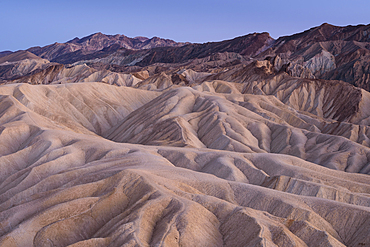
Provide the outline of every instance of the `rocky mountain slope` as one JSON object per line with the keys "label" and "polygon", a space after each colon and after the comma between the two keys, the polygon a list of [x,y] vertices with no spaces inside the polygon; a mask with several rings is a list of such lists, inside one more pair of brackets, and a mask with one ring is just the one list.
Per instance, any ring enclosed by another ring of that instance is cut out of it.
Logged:
{"label": "rocky mountain slope", "polygon": [[[64,44],[55,44],[44,47],[35,47],[27,50],[38,56],[56,63],[75,66],[85,64],[90,67],[98,70],[102,69],[126,74],[133,72],[148,71],[148,67],[156,68],[151,75],[166,71],[166,74],[171,74],[173,68],[186,68],[190,63],[192,69],[198,72],[214,72],[212,70],[227,66],[239,64],[247,64],[254,61],[271,60],[276,72],[284,72],[294,77],[314,79],[337,80],[344,81],[368,91],[370,90],[370,72],[369,68],[370,50],[370,25],[339,27],[325,24],[295,35],[283,37],[276,40],[270,37],[268,33],[255,33],[220,42],[213,42],[202,44],[193,44],[177,43],[173,41],[156,38],[149,39],[141,37],[131,38],[121,35],[110,36],[99,33],[80,39],[76,38]],[[0,75],[0,80],[9,80],[15,77]],[[29,76],[31,72],[27,70],[23,73],[17,73],[17,78],[21,75]],[[2,68],[0,63],[0,71],[10,70]],[[198,66],[193,65],[198,62]]]}
{"label": "rocky mountain slope", "polygon": [[162,47],[181,46],[187,43],[179,43],[172,40],[155,37],[151,38],[151,39],[143,37],[130,38],[126,36],[122,35],[107,35],[100,33],[96,33],[89,36],[85,37],[81,39],[77,38],[77,37],[65,43],[56,43],[43,47],[33,47],[28,49],[27,51],[31,52],[45,59],[52,60],[50,61],[57,60],[59,56],[78,51],[81,52],[78,54],[84,55],[98,51],[111,46],[115,45],[122,48],[138,50],[145,49],[149,49],[157,47]]}
{"label": "rocky mountain slope", "polygon": [[[88,46],[89,37],[70,41],[72,45],[84,43],[87,47],[60,55],[59,60],[72,59],[73,63],[52,62],[27,50],[1,56],[0,72],[3,84],[0,89],[0,246],[268,246],[370,246],[370,94],[365,86],[357,87],[340,78],[356,78],[362,70],[362,85],[368,85],[366,67],[368,44],[367,26],[339,27],[324,24],[299,34],[274,40],[266,33],[249,35],[221,42],[143,49],[124,48],[116,44],[93,51]],[[150,40],[139,36],[140,43]],[[351,63],[359,69],[352,70]]]}

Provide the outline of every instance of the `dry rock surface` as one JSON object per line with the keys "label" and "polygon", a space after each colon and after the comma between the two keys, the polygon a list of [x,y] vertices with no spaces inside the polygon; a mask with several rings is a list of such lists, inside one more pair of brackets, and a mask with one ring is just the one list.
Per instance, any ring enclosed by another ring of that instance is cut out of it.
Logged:
{"label": "dry rock surface", "polygon": [[[340,66],[326,44],[317,45],[308,53],[309,38],[327,43],[339,39],[337,49],[345,49],[345,42],[368,42],[365,26],[347,28],[338,33],[336,28],[326,24],[295,36],[274,40],[265,33],[218,43],[194,44],[175,47],[142,50],[119,49],[110,54],[70,64],[52,62],[29,52],[3,53],[1,67],[3,83],[0,87],[0,246],[205,246],[370,246],[370,92],[341,80],[328,80],[321,78]],[[300,45],[306,47],[306,52],[289,64],[281,52]],[[77,39],[68,43],[87,48],[89,39]],[[189,57],[186,61],[181,60],[177,48]],[[139,42],[147,42],[146,38],[138,37]]]}

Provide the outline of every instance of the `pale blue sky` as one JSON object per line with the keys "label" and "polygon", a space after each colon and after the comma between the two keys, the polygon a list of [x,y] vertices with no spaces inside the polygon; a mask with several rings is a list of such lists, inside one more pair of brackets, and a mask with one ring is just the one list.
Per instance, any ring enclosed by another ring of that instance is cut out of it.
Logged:
{"label": "pale blue sky", "polygon": [[101,32],[107,34],[123,34],[130,37],[141,36],[151,37],[155,36],[172,39],[176,41],[202,42],[225,40],[255,32],[269,32],[273,38],[300,32],[325,22],[339,26],[363,24],[370,24],[370,0],[313,0],[309,1],[287,0],[244,1],[240,0],[190,0],[186,1],[166,0],[138,0],[134,1],[100,0],[81,1],[75,0],[54,1],[34,0],[0,0],[0,26],[1,30],[0,51],[26,49],[33,46],[42,46],[56,42],[65,42],[76,37],[83,37],[96,32]]}

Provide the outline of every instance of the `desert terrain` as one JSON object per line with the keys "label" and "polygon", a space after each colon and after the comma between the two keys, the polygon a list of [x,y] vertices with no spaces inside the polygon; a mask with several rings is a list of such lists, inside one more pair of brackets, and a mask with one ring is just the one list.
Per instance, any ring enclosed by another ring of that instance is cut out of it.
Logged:
{"label": "desert terrain", "polygon": [[274,39],[267,33],[255,33],[225,41],[201,44],[179,43],[158,38],[111,36],[99,33],[81,39],[77,38],[65,43],[0,54],[0,246],[95,246],[370,246],[370,240],[370,25],[340,27],[325,24],[298,34]]}

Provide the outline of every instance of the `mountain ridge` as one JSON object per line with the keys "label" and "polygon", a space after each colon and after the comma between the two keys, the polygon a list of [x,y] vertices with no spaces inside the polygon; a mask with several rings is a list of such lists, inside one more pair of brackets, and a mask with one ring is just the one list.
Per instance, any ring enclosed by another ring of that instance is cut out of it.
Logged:
{"label": "mountain ridge", "polygon": [[[194,70],[208,73],[210,69],[214,69],[231,65],[246,64],[256,61],[271,60],[275,73],[282,71],[294,77],[315,79],[334,80],[341,80],[364,89],[370,91],[370,40],[370,25],[364,25],[340,27],[325,23],[297,34],[273,39],[267,32],[250,34],[223,41],[198,44],[178,43],[164,39],[156,38],[129,38],[123,35],[108,35],[97,33],[81,38],[75,38],[65,43],[57,43],[43,47],[34,47],[27,50],[43,58],[48,58],[54,63],[78,65],[85,64],[96,69],[104,68],[116,73],[138,72],[148,67],[156,67],[158,72],[163,71],[170,71],[176,67],[190,66]],[[1,68],[8,76],[2,77],[0,72],[0,80],[7,80],[15,77],[10,76],[11,66]],[[17,74],[17,78],[30,72],[26,70]],[[225,57],[234,57],[226,62]],[[207,64],[199,62],[208,60]]]}
{"label": "mountain ridge", "polygon": [[[17,246],[112,246],[190,246],[302,247],[315,246],[341,247],[348,246],[370,246],[370,79],[368,26],[340,27],[325,24],[295,35],[273,40],[268,33],[255,33],[224,41],[161,47],[167,41],[157,38],[149,39],[140,37],[129,40],[126,36],[106,36],[100,33],[65,43],[30,49],[40,56],[27,51],[0,54],[0,107],[0,247]],[[130,44],[153,45],[151,49],[129,49],[121,46]]]}
{"label": "mountain ridge", "polygon": [[154,47],[169,46],[181,46],[187,43],[176,42],[172,40],[167,39],[163,39],[156,37],[144,39],[136,38],[130,38],[124,35],[106,35],[99,32],[82,38],[75,38],[71,40],[64,43],[56,43],[42,47],[32,47],[26,50],[45,59],[52,60],[58,57],[67,53],[72,52],[79,50],[86,54],[103,49],[112,45],[117,44],[121,46],[119,47],[130,49],[149,49]]}

